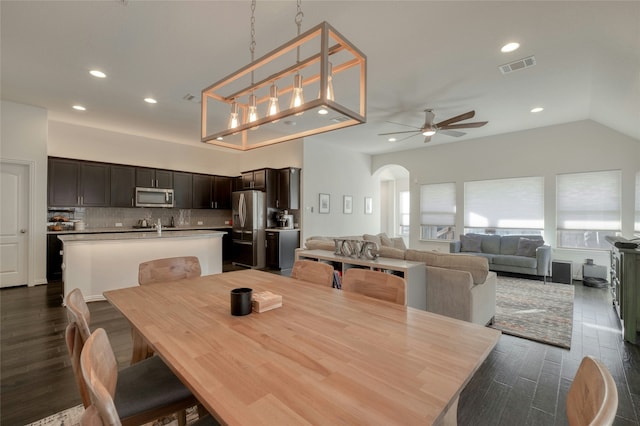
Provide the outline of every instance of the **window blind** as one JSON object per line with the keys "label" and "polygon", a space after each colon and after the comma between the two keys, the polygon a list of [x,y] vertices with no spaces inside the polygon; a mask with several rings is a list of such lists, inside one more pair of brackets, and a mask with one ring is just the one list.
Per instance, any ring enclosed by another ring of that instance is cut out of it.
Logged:
{"label": "window blind", "polygon": [[619,231],[621,227],[621,171],[614,171],[590,172],[558,175],[556,179],[557,191],[557,230],[606,230]]}
{"label": "window blind", "polygon": [[465,227],[474,228],[488,228],[544,229],[544,177],[524,177],[518,178],[465,182],[464,207],[465,211],[464,216]]}
{"label": "window blind", "polygon": [[429,184],[421,186],[420,200],[421,206],[421,225],[455,225],[456,201],[456,192],[455,183],[441,183],[439,184]]}

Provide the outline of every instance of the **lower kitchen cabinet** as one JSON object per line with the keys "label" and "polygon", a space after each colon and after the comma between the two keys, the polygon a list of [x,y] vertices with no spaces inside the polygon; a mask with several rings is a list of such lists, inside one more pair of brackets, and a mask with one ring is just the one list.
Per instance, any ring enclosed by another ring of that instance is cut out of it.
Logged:
{"label": "lower kitchen cabinet", "polygon": [[61,240],[59,240],[57,234],[49,234],[47,237],[47,262],[46,273],[48,282],[58,281],[62,281],[62,254],[63,244]]}
{"label": "lower kitchen cabinet", "polygon": [[299,247],[299,230],[266,230],[266,266],[273,269],[292,269],[295,258],[295,249]]}

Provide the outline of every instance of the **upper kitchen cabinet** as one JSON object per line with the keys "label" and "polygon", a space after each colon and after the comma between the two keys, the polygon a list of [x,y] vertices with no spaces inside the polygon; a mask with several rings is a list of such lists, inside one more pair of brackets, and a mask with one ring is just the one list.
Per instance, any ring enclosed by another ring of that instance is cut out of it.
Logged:
{"label": "upper kitchen cabinet", "polygon": [[233,182],[232,178],[224,176],[213,176],[212,193],[212,207],[216,209],[231,209],[231,190]]}
{"label": "upper kitchen cabinet", "polygon": [[275,207],[279,209],[288,209],[295,210],[299,209],[300,203],[300,169],[296,168],[290,167],[278,170],[278,175],[277,198]]}
{"label": "upper kitchen cabinet", "polygon": [[212,176],[208,175],[198,174],[192,174],[192,180],[193,178],[192,185],[193,191],[192,208],[211,208],[212,180]]}
{"label": "upper kitchen cabinet", "polygon": [[83,206],[104,207],[110,205],[110,166],[107,164],[57,158],[49,158],[48,165],[48,206]]}
{"label": "upper kitchen cabinet", "polygon": [[135,176],[136,168],[132,166],[120,165],[111,165],[110,170],[110,196],[111,200],[110,205],[112,207],[134,207]]}
{"label": "upper kitchen cabinet", "polygon": [[142,187],[153,188],[172,189],[173,187],[173,171],[167,170],[148,168],[136,167],[136,187]]}
{"label": "upper kitchen cabinet", "polygon": [[246,190],[248,189],[252,189],[264,191],[267,191],[270,185],[275,183],[275,170],[266,168],[264,169],[255,170],[251,171],[243,172],[241,177],[242,181],[242,189]]}
{"label": "upper kitchen cabinet", "polygon": [[192,173],[184,172],[173,172],[174,204],[175,208],[183,208],[188,209],[192,208],[193,202],[193,177]]}

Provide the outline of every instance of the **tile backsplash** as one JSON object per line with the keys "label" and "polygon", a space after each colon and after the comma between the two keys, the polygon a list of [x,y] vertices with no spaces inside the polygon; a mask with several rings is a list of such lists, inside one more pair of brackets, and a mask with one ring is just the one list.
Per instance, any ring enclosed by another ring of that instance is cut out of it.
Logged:
{"label": "tile backsplash", "polygon": [[49,218],[58,213],[65,215],[71,220],[84,220],[87,229],[112,228],[119,224],[126,228],[130,228],[138,224],[139,220],[146,219],[149,224],[156,224],[159,218],[163,226],[170,226],[172,216],[176,226],[205,226],[209,227],[224,226],[226,221],[231,220],[231,210],[184,209],[150,208],[103,208],[78,207],[56,209],[57,213],[49,210]]}

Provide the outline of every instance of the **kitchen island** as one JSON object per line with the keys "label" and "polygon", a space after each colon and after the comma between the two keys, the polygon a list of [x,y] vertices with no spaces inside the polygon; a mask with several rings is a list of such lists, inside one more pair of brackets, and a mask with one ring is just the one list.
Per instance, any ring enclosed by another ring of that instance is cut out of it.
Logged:
{"label": "kitchen island", "polygon": [[201,231],[177,231],[157,233],[156,231],[127,233],[75,234],[66,234],[57,236],[63,243],[63,277],[65,297],[73,288],[79,288],[87,301],[104,300],[103,292],[138,285],[138,267],[140,263],[154,259],[181,256],[197,256],[201,265],[202,275],[222,273],[222,239],[224,232],[199,230]]}

